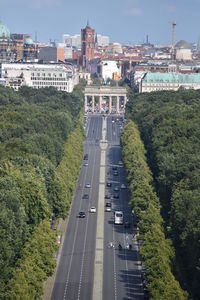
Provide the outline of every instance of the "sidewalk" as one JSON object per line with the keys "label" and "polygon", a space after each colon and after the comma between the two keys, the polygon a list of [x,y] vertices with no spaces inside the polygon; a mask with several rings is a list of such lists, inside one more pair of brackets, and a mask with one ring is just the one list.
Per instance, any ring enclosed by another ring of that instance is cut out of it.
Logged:
{"label": "sidewalk", "polygon": [[42,300],[49,300],[51,299],[52,289],[53,291],[54,282],[56,274],[60,259],[62,248],[64,241],[65,234],[68,222],[68,218],[64,220],[63,219],[59,219],[59,222],[56,230],[61,236],[61,241],[59,249],[57,254],[56,261],[56,267],[54,271],[54,274],[45,281],[43,289],[43,293]]}

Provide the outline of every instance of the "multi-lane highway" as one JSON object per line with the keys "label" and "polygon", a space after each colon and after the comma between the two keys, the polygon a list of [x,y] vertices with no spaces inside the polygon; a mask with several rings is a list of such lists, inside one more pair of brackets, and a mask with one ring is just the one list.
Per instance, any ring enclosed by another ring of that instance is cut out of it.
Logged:
{"label": "multi-lane highway", "polygon": [[[77,187],[72,204],[67,228],[57,271],[53,290],[51,300],[73,300],[77,299],[90,300],[103,299],[107,300],[128,299],[143,299],[143,294],[138,261],[139,259],[136,241],[133,237],[133,221],[130,209],[128,205],[128,190],[125,188],[121,189],[121,184],[126,184],[125,172],[121,160],[121,151],[119,143],[120,135],[120,126],[121,122],[117,116],[113,117],[109,116],[105,118],[100,115],[92,116],[88,116],[86,131],[85,150],[85,154],[88,154],[88,160],[83,160]],[[124,221],[130,222],[130,228],[127,228],[123,225],[114,225],[113,210],[121,210],[124,214]],[[111,202],[112,208],[112,212],[106,212],[104,205],[107,201]],[[85,212],[85,218],[78,218],[79,211]],[[98,211],[95,213],[88,212],[93,205]],[[108,200],[104,199],[105,194],[112,197]],[[122,250],[117,249],[119,242],[122,246]],[[107,182],[111,183],[111,187],[107,187]],[[102,161],[105,161],[106,166],[102,166]],[[90,188],[84,186],[87,184],[91,184]],[[106,147],[103,148],[102,138]],[[97,238],[101,239],[99,245]],[[117,186],[120,191],[115,191]],[[97,236],[100,231],[102,236]],[[101,261],[96,258],[101,256]]]}

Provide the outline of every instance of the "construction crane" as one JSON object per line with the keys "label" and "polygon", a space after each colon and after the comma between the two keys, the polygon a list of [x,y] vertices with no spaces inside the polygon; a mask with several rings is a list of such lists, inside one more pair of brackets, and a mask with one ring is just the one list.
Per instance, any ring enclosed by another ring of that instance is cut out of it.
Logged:
{"label": "construction crane", "polygon": [[173,20],[172,25],[172,61],[176,60],[175,59],[175,30],[176,24]]}

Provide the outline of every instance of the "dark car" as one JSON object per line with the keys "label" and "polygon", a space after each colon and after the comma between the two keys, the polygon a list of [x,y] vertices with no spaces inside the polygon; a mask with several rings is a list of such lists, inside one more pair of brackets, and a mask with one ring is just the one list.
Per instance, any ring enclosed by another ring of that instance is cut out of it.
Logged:
{"label": "dark car", "polygon": [[81,198],[85,199],[89,199],[89,195],[87,194],[83,194],[83,197]]}
{"label": "dark car", "polygon": [[117,193],[116,192],[113,196],[114,199],[119,199],[119,194]]}
{"label": "dark car", "polygon": [[106,207],[111,207],[112,206],[111,202],[107,202],[106,205]]}
{"label": "dark car", "polygon": [[113,171],[117,171],[117,166],[113,166],[112,169]]}
{"label": "dark car", "polygon": [[88,154],[85,154],[84,156],[84,160],[88,160]]}
{"label": "dark car", "polygon": [[126,221],[124,224],[125,229],[126,228],[130,228],[131,225],[130,222]]}
{"label": "dark car", "polygon": [[79,218],[85,218],[86,215],[85,212],[84,213],[83,211],[79,212],[79,216],[78,214]]}
{"label": "dark car", "polygon": [[112,187],[112,183],[111,182],[107,182],[107,187]]}
{"label": "dark car", "polygon": [[111,199],[111,195],[107,194],[105,195],[105,199]]}

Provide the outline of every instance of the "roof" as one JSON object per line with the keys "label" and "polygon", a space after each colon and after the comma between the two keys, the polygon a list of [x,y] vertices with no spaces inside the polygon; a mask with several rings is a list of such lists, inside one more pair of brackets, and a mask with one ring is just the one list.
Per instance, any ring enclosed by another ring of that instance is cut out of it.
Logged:
{"label": "roof", "polygon": [[176,43],[175,48],[177,49],[178,48],[187,49],[191,49],[191,46],[188,42],[184,40],[180,40],[180,41]]}
{"label": "roof", "polygon": [[162,73],[159,72],[155,73],[146,73],[142,81],[148,83],[196,83],[200,84],[200,73],[189,74],[171,73]]}

